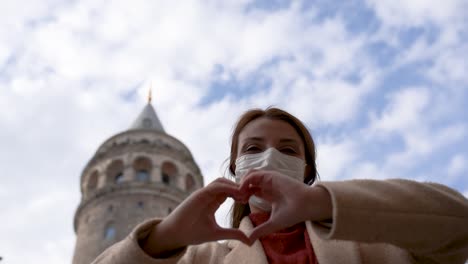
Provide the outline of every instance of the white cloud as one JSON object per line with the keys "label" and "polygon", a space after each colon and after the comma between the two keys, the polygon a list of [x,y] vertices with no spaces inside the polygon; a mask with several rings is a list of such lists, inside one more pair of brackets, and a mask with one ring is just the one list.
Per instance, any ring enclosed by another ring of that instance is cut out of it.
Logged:
{"label": "white cloud", "polygon": [[464,85],[468,84],[468,78],[466,74],[468,71],[468,62],[464,58],[464,54],[468,54],[468,44],[460,47],[456,47],[447,50],[436,57],[434,65],[430,68],[427,74],[431,79],[435,80],[443,85],[447,85],[448,81],[452,82],[456,82],[463,83]]}
{"label": "white cloud", "polygon": [[11,59],[11,52],[21,50],[27,43],[24,42],[24,38],[32,26],[36,23],[48,19],[49,12],[54,12],[54,10],[58,8],[60,1],[51,1],[28,1],[28,3],[19,3],[19,1],[3,1],[0,11],[0,15],[2,23],[0,23],[0,68],[9,59]]}
{"label": "white cloud", "polygon": [[354,144],[350,141],[338,142],[329,142],[328,143],[326,139],[323,143],[317,145],[317,167],[318,171],[321,176],[321,181],[331,181],[345,178],[348,174],[347,169],[354,166],[353,162],[357,159],[359,154],[358,150]]}
{"label": "white cloud", "polygon": [[[421,87],[406,87],[391,93],[388,97],[388,102],[379,115],[371,112],[369,126],[363,130],[367,138],[366,144],[373,141],[382,142],[398,142],[397,139],[402,139],[402,146],[397,150],[383,154],[383,163],[380,167],[380,171],[383,176],[387,175],[393,177],[397,176],[402,177],[406,175],[415,178],[410,171],[421,166],[432,156],[436,153],[454,144],[460,144],[466,136],[467,132],[467,127],[463,122],[453,121],[442,126],[438,125],[441,120],[448,120],[452,114],[451,111],[445,111],[447,101],[437,98],[433,98],[436,93],[427,88]],[[424,177],[428,177],[427,172]]]}
{"label": "white cloud", "polygon": [[433,23],[441,24],[458,20],[459,19],[463,19],[463,12],[466,2],[459,0],[452,0],[441,2],[418,0],[409,1],[399,0],[367,0],[368,5],[374,8],[377,15],[383,22],[393,26],[422,26]]}
{"label": "white cloud", "polygon": [[337,124],[352,121],[356,116],[361,105],[362,98],[368,91],[367,87],[360,85],[356,85],[340,80],[310,80],[303,78],[299,78],[292,83],[289,89],[280,88],[283,92],[283,98],[280,99],[283,105],[302,118],[307,123],[315,125]]}
{"label": "white cloud", "polygon": [[452,0],[441,2],[426,1],[422,0],[410,1],[366,0],[367,4],[374,12],[381,25],[371,39],[376,43],[387,45],[392,48],[399,49],[393,63],[389,65],[390,69],[396,70],[412,63],[416,63],[413,70],[423,76],[439,83],[443,89],[462,89],[468,82],[465,74],[467,66],[463,59],[467,51],[466,37],[466,20],[464,11],[468,6],[468,2],[461,0]]}
{"label": "white cloud", "polygon": [[415,129],[420,126],[423,119],[423,112],[430,102],[430,94],[427,89],[418,87],[407,88],[395,93],[389,98],[389,102],[378,119],[374,116],[371,116],[372,122],[371,130],[377,132],[397,132],[404,133],[410,129]]}
{"label": "white cloud", "polygon": [[350,174],[352,179],[381,179],[386,178],[386,175],[384,176],[377,165],[371,162],[361,162],[363,163],[359,163],[352,165],[354,166],[350,166],[351,170]]}
{"label": "white cloud", "polygon": [[[73,247],[75,242],[71,223],[65,220],[73,214],[74,208],[71,204],[76,204],[79,200],[77,196],[70,195],[70,192],[61,188],[57,189],[49,185],[49,189],[36,190],[35,194],[26,192],[22,192],[22,196],[30,196],[28,197],[23,197],[24,203],[19,200],[14,200],[1,206],[2,214],[7,217],[2,217],[2,241],[0,241],[0,246],[2,250],[1,254],[8,263],[31,263],[37,261],[57,264],[70,262],[70,251]],[[24,248],[28,249],[28,254],[24,254]],[[15,196],[9,195],[10,199]],[[20,188],[15,188],[17,192]]]}
{"label": "white cloud", "polygon": [[[33,53],[55,69],[69,78],[84,76],[112,77],[118,74],[120,78],[134,79],[139,75],[145,76],[149,69],[155,69],[158,73],[165,70],[170,65],[171,74],[180,74],[192,80],[203,80],[212,70],[215,64],[221,63],[241,75],[254,69],[275,56],[287,53],[294,47],[294,42],[281,41],[291,33],[300,31],[301,24],[299,12],[296,7],[271,13],[259,12],[252,14],[243,14],[241,8],[231,8],[213,3],[202,3],[198,1],[191,1],[179,4],[168,1],[155,3],[144,1],[134,1],[131,8],[123,1],[117,1],[110,6],[94,1],[80,1],[57,14],[57,19],[45,25],[37,30],[30,41],[37,43],[37,47],[29,47]],[[124,17],[134,18],[129,20]]]}
{"label": "white cloud", "polygon": [[449,175],[456,175],[466,171],[467,167],[468,160],[467,159],[464,155],[460,154],[457,155],[456,155],[450,160],[447,171]]}
{"label": "white cloud", "polygon": [[[428,33],[424,33],[417,38],[413,43],[406,47],[404,43],[397,44],[403,49],[398,57],[398,59],[392,67],[396,69],[399,67],[413,63],[420,63],[417,70],[419,74],[428,78],[438,83],[445,89],[463,89],[463,87],[468,81],[464,73],[468,67],[466,63],[463,59],[467,51],[468,47],[464,38],[466,28],[454,26],[447,26],[442,29],[435,39]],[[399,31],[395,31],[396,36]],[[386,36],[381,36],[385,40]]]}

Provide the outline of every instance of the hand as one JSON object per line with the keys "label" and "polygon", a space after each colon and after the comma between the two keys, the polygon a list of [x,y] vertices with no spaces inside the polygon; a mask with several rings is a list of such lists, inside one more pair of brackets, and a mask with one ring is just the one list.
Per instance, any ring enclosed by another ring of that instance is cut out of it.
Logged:
{"label": "hand", "polygon": [[248,199],[250,195],[248,190],[243,193],[239,190],[239,185],[227,179],[219,178],[214,181],[205,187],[200,189],[193,193],[186,199],[166,218],[154,228],[142,246],[147,253],[153,256],[157,256],[166,252],[189,245],[199,244],[206,242],[227,239],[235,239],[243,242],[250,245],[250,241],[244,233],[238,229],[230,228],[222,228],[216,223],[214,214],[227,197],[231,197],[239,202],[247,203]]}
{"label": "hand", "polygon": [[256,227],[249,236],[251,243],[263,236],[308,220],[315,221],[326,220],[332,218],[332,205],[330,195],[326,189],[321,187],[311,187],[303,183],[274,171],[252,171],[243,178],[241,182],[241,193],[253,194],[271,203],[272,207],[270,218],[264,223]]}

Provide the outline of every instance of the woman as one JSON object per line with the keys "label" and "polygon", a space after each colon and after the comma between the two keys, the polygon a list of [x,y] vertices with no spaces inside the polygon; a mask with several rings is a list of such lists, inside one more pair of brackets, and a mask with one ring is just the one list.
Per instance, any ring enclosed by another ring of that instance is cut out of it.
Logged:
{"label": "woman", "polygon": [[[421,183],[405,180],[359,180],[336,182],[321,182],[309,187],[316,179],[315,147],[311,136],[305,127],[297,118],[279,109],[270,108],[266,110],[250,110],[240,117],[233,134],[229,169],[237,181],[220,178],[193,193],[165,219],[157,219],[141,224],[125,239],[103,252],[93,263],[125,264],[180,263],[350,263],[464,263],[468,256],[468,200],[460,194],[447,187],[432,183]],[[233,210],[233,228],[223,229],[216,224],[214,214],[227,197],[231,197],[236,201]],[[218,240],[228,240],[222,243],[214,242]]]}

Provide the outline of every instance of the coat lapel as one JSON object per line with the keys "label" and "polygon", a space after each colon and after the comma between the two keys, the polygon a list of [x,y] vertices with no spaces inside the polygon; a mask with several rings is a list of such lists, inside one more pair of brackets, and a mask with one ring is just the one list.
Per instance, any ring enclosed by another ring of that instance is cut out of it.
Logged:
{"label": "coat lapel", "polygon": [[[253,245],[249,247],[249,246],[239,241],[235,240],[229,240],[228,243],[228,247],[231,248],[231,252],[227,255],[224,261],[225,264],[249,264],[253,263],[258,264],[268,264],[267,259],[262,246],[259,240],[255,241]],[[244,217],[240,224],[239,229],[245,233],[248,234],[253,230],[253,226],[249,218],[250,217]]]}
{"label": "coat lapel", "polygon": [[311,224],[311,221],[306,221],[306,226],[309,237],[319,264],[333,264],[337,263],[358,264],[362,263],[360,254],[358,244],[354,242],[341,240],[324,240],[319,237],[318,233],[325,228],[315,224]]}
{"label": "coat lapel", "polygon": [[[307,220],[306,226],[309,237],[319,264],[334,264],[339,263],[356,264],[360,264],[362,263],[358,245],[354,242],[339,240],[324,240],[320,238],[318,234],[324,228],[314,224]],[[231,250],[224,260],[224,264],[248,264],[252,263],[261,264],[268,264],[268,262],[262,246],[259,240],[258,240],[250,247],[237,240],[231,240],[227,242],[228,246]],[[253,230],[253,225],[248,217],[244,217],[241,222],[239,229],[248,234]]]}

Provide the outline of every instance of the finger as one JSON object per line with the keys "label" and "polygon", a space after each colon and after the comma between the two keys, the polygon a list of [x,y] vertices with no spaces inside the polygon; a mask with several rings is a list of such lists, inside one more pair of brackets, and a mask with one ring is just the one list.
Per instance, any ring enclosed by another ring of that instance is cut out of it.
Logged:
{"label": "finger", "polygon": [[263,170],[250,170],[241,180],[241,184],[240,182],[241,187],[247,184],[258,185],[262,183],[265,174]]}
{"label": "finger", "polygon": [[215,200],[216,201],[210,204],[209,205],[209,206],[213,212],[217,211],[222,204],[226,201],[227,197],[221,195],[217,195],[219,196],[216,196]]}
{"label": "finger", "polygon": [[240,188],[241,192],[245,193],[254,194],[254,193],[259,196],[270,195],[272,187],[273,187],[272,176],[268,171],[256,171],[246,176],[245,179],[241,184]]}
{"label": "finger", "polygon": [[205,187],[206,191],[207,192],[213,195],[225,194],[226,198],[228,196],[232,197],[240,195],[240,191],[238,187],[239,186],[232,186],[232,185],[221,182],[217,182],[213,184],[208,185],[210,186]]}
{"label": "finger", "polygon": [[233,187],[234,188],[239,188],[240,186],[240,185],[234,182],[224,178],[217,178],[217,179],[210,183],[207,187],[218,186],[220,185]]}
{"label": "finger", "polygon": [[243,179],[241,183],[241,188],[245,186],[251,185],[254,186],[259,186],[272,183],[271,182],[273,177],[273,172],[271,171],[265,170],[262,170],[258,171],[252,171],[247,174]]}
{"label": "finger", "polygon": [[256,227],[249,236],[248,236],[251,242],[252,243],[257,240],[257,239],[269,234],[270,234],[276,231],[276,227],[275,226],[271,220],[268,220],[268,221]]}
{"label": "finger", "polygon": [[234,182],[228,179],[223,178],[219,178],[215,184],[216,185],[220,185],[222,184],[226,186],[231,186],[237,189],[238,190],[237,195],[233,196],[229,196],[232,198],[236,200],[237,202],[246,203],[248,202],[248,199],[250,195],[250,193],[245,193],[240,191],[240,184]]}
{"label": "finger", "polygon": [[245,233],[238,229],[234,228],[222,228],[220,227],[216,229],[215,234],[215,238],[216,240],[220,240],[231,239],[238,240],[246,244],[250,245],[250,240],[246,235]]}
{"label": "finger", "polygon": [[221,182],[217,182],[215,183],[210,185],[204,188],[202,192],[204,193],[203,197],[206,201],[207,202],[214,199],[215,196],[217,200],[220,197],[224,198],[231,197],[237,201],[244,202],[248,201],[249,193],[244,193],[239,190],[238,186],[232,186],[232,185]]}
{"label": "finger", "polygon": [[229,179],[221,177],[220,177],[216,179],[212,182],[218,182],[228,184],[230,185],[239,187],[239,184]]}

